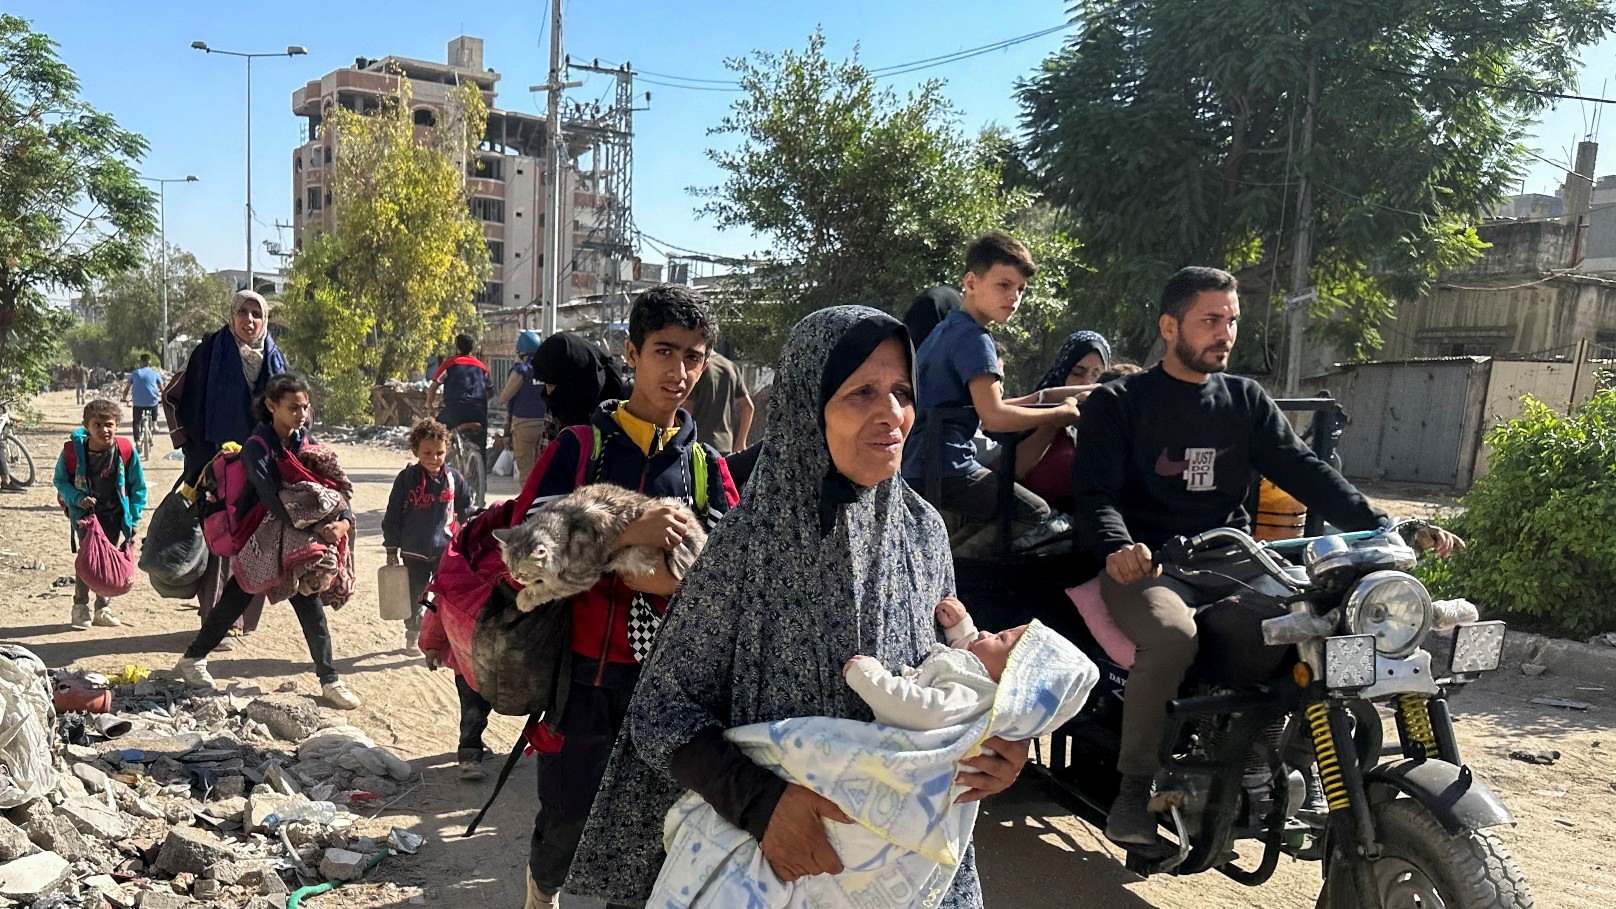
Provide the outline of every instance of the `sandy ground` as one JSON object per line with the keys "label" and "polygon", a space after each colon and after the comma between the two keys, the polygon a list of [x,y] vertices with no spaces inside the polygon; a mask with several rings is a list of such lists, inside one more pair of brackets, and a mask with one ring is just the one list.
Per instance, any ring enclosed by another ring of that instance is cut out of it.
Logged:
{"label": "sandy ground", "polygon": [[[404,907],[417,895],[438,906],[521,906],[526,849],[535,803],[532,759],[524,760],[476,837],[459,836],[493,784],[464,784],[453,776],[457,703],[451,676],[402,653],[402,624],[380,620],[371,579],[382,561],[379,524],[392,478],[408,460],[404,451],[339,445],[341,460],[356,484],[361,587],[351,604],[330,616],[338,668],[366,702],[350,719],[417,766],[419,782],[380,812],[381,820],[415,829],[431,839],[420,855],[385,861],[374,880],[317,898],[317,907]],[[1525,677],[1510,666],[1455,697],[1460,742],[1479,777],[1499,791],[1519,825],[1502,833],[1536,890],[1538,907],[1616,906],[1616,791],[1616,734],[1608,730],[1616,704],[1616,678]],[[125,627],[74,632],[68,625],[71,590],[51,583],[73,572],[66,525],[47,483],[64,435],[78,422],[72,391],[38,398],[47,423],[23,436],[39,463],[40,481],[25,495],[0,497],[0,639],[27,645],[54,667],[76,666],[111,673],[129,664],[168,669],[198,627],[194,604],[158,598],[140,575],[132,593],[114,602]],[[1028,784],[987,803],[978,828],[978,854],[990,907],[1061,907],[1080,904],[1098,909],[1288,909],[1312,906],[1319,882],[1317,867],[1283,859],[1273,882],[1252,891],[1218,875],[1141,880],[1123,869],[1119,852],[1091,827],[1071,817]],[[291,679],[304,694],[318,694],[300,631],[289,607],[269,607],[259,631],[209,660],[214,675],[244,688],[271,691]],[[1417,488],[1375,490],[1377,500],[1395,514],[1427,513],[1444,502]],[[153,505],[178,477],[179,461],[162,458],[166,445],[159,439],[159,455],[147,469]],[[1564,756],[1554,766],[1531,766],[1508,759],[1509,751],[1524,747],[1558,749]],[[518,731],[517,720],[496,717],[485,740],[497,753],[507,749]],[[1562,711],[1528,703],[1544,693],[1593,702],[1588,712]],[[514,494],[514,480],[494,478],[493,498]]]}

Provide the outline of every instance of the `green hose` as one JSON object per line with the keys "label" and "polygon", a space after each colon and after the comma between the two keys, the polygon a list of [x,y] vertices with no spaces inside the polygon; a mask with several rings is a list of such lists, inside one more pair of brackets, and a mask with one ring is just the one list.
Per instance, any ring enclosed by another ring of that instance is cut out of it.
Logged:
{"label": "green hose", "polygon": [[[297,909],[305,898],[315,896],[343,886],[349,881],[328,880],[322,883],[301,888],[293,892],[289,897],[285,909]],[[373,868],[385,858],[393,854],[390,849],[384,849],[370,857],[363,870],[368,871]]]}

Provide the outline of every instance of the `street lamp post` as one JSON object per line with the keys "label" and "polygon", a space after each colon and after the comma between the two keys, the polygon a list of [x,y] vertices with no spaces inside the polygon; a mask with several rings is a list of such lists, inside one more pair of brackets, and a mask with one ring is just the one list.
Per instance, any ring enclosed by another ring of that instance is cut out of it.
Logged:
{"label": "street lamp post", "polygon": [[169,286],[169,260],[166,239],[166,185],[170,183],[196,182],[198,178],[192,174],[182,178],[166,178],[140,177],[141,180],[158,184],[160,195],[160,227],[162,323],[159,350],[159,363],[164,370],[168,370],[169,316],[168,298]]}
{"label": "street lamp post", "polygon": [[245,58],[247,62],[246,112],[246,290],[255,290],[252,231],[252,158],[251,141],[252,59],[262,57],[299,56],[307,53],[306,47],[293,44],[280,52],[253,53],[216,49],[201,41],[193,41],[190,47],[211,54],[215,53]]}

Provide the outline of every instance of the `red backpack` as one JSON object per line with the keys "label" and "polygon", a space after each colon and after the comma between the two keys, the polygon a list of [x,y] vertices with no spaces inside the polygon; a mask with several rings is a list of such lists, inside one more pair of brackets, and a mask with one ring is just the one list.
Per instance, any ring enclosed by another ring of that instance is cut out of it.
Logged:
{"label": "red backpack", "polygon": [[[204,497],[203,514],[203,532],[209,551],[223,559],[237,555],[258,527],[267,511],[260,501],[243,513],[237,505],[250,484],[239,446],[233,449],[226,446],[208,463],[198,481],[198,489]],[[256,437],[249,437],[249,445]]]}

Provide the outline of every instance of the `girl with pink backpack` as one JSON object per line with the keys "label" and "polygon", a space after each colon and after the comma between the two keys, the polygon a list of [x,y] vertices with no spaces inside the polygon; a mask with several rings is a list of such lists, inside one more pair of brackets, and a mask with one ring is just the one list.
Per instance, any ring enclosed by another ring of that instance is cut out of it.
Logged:
{"label": "girl with pink backpack", "polygon": [[[304,380],[289,373],[271,377],[255,409],[260,422],[238,454],[248,482],[235,502],[214,504],[235,516],[237,535],[252,536],[257,523],[272,517],[288,527],[299,526],[283,500],[283,488],[292,484],[321,483],[343,492],[341,511],[304,528],[331,550],[338,564],[352,565],[351,538],[354,518],[348,498],[351,488],[336,466],[334,453],[313,442],[305,427],[311,411],[310,387]],[[240,564],[251,555],[244,550],[232,560],[232,577],[174,670],[190,687],[211,688],[216,684],[207,667],[207,656],[225,637],[231,625],[244,613],[253,597],[242,580],[264,566]],[[334,707],[353,710],[361,700],[342,682],[332,665],[332,645],[321,592],[304,593],[296,584],[274,586],[269,593],[271,600],[289,597],[303,630],[325,701]],[[270,574],[285,570],[279,562],[268,568]],[[322,466],[319,472],[310,469],[310,462]],[[351,569],[345,581],[351,590]]]}

